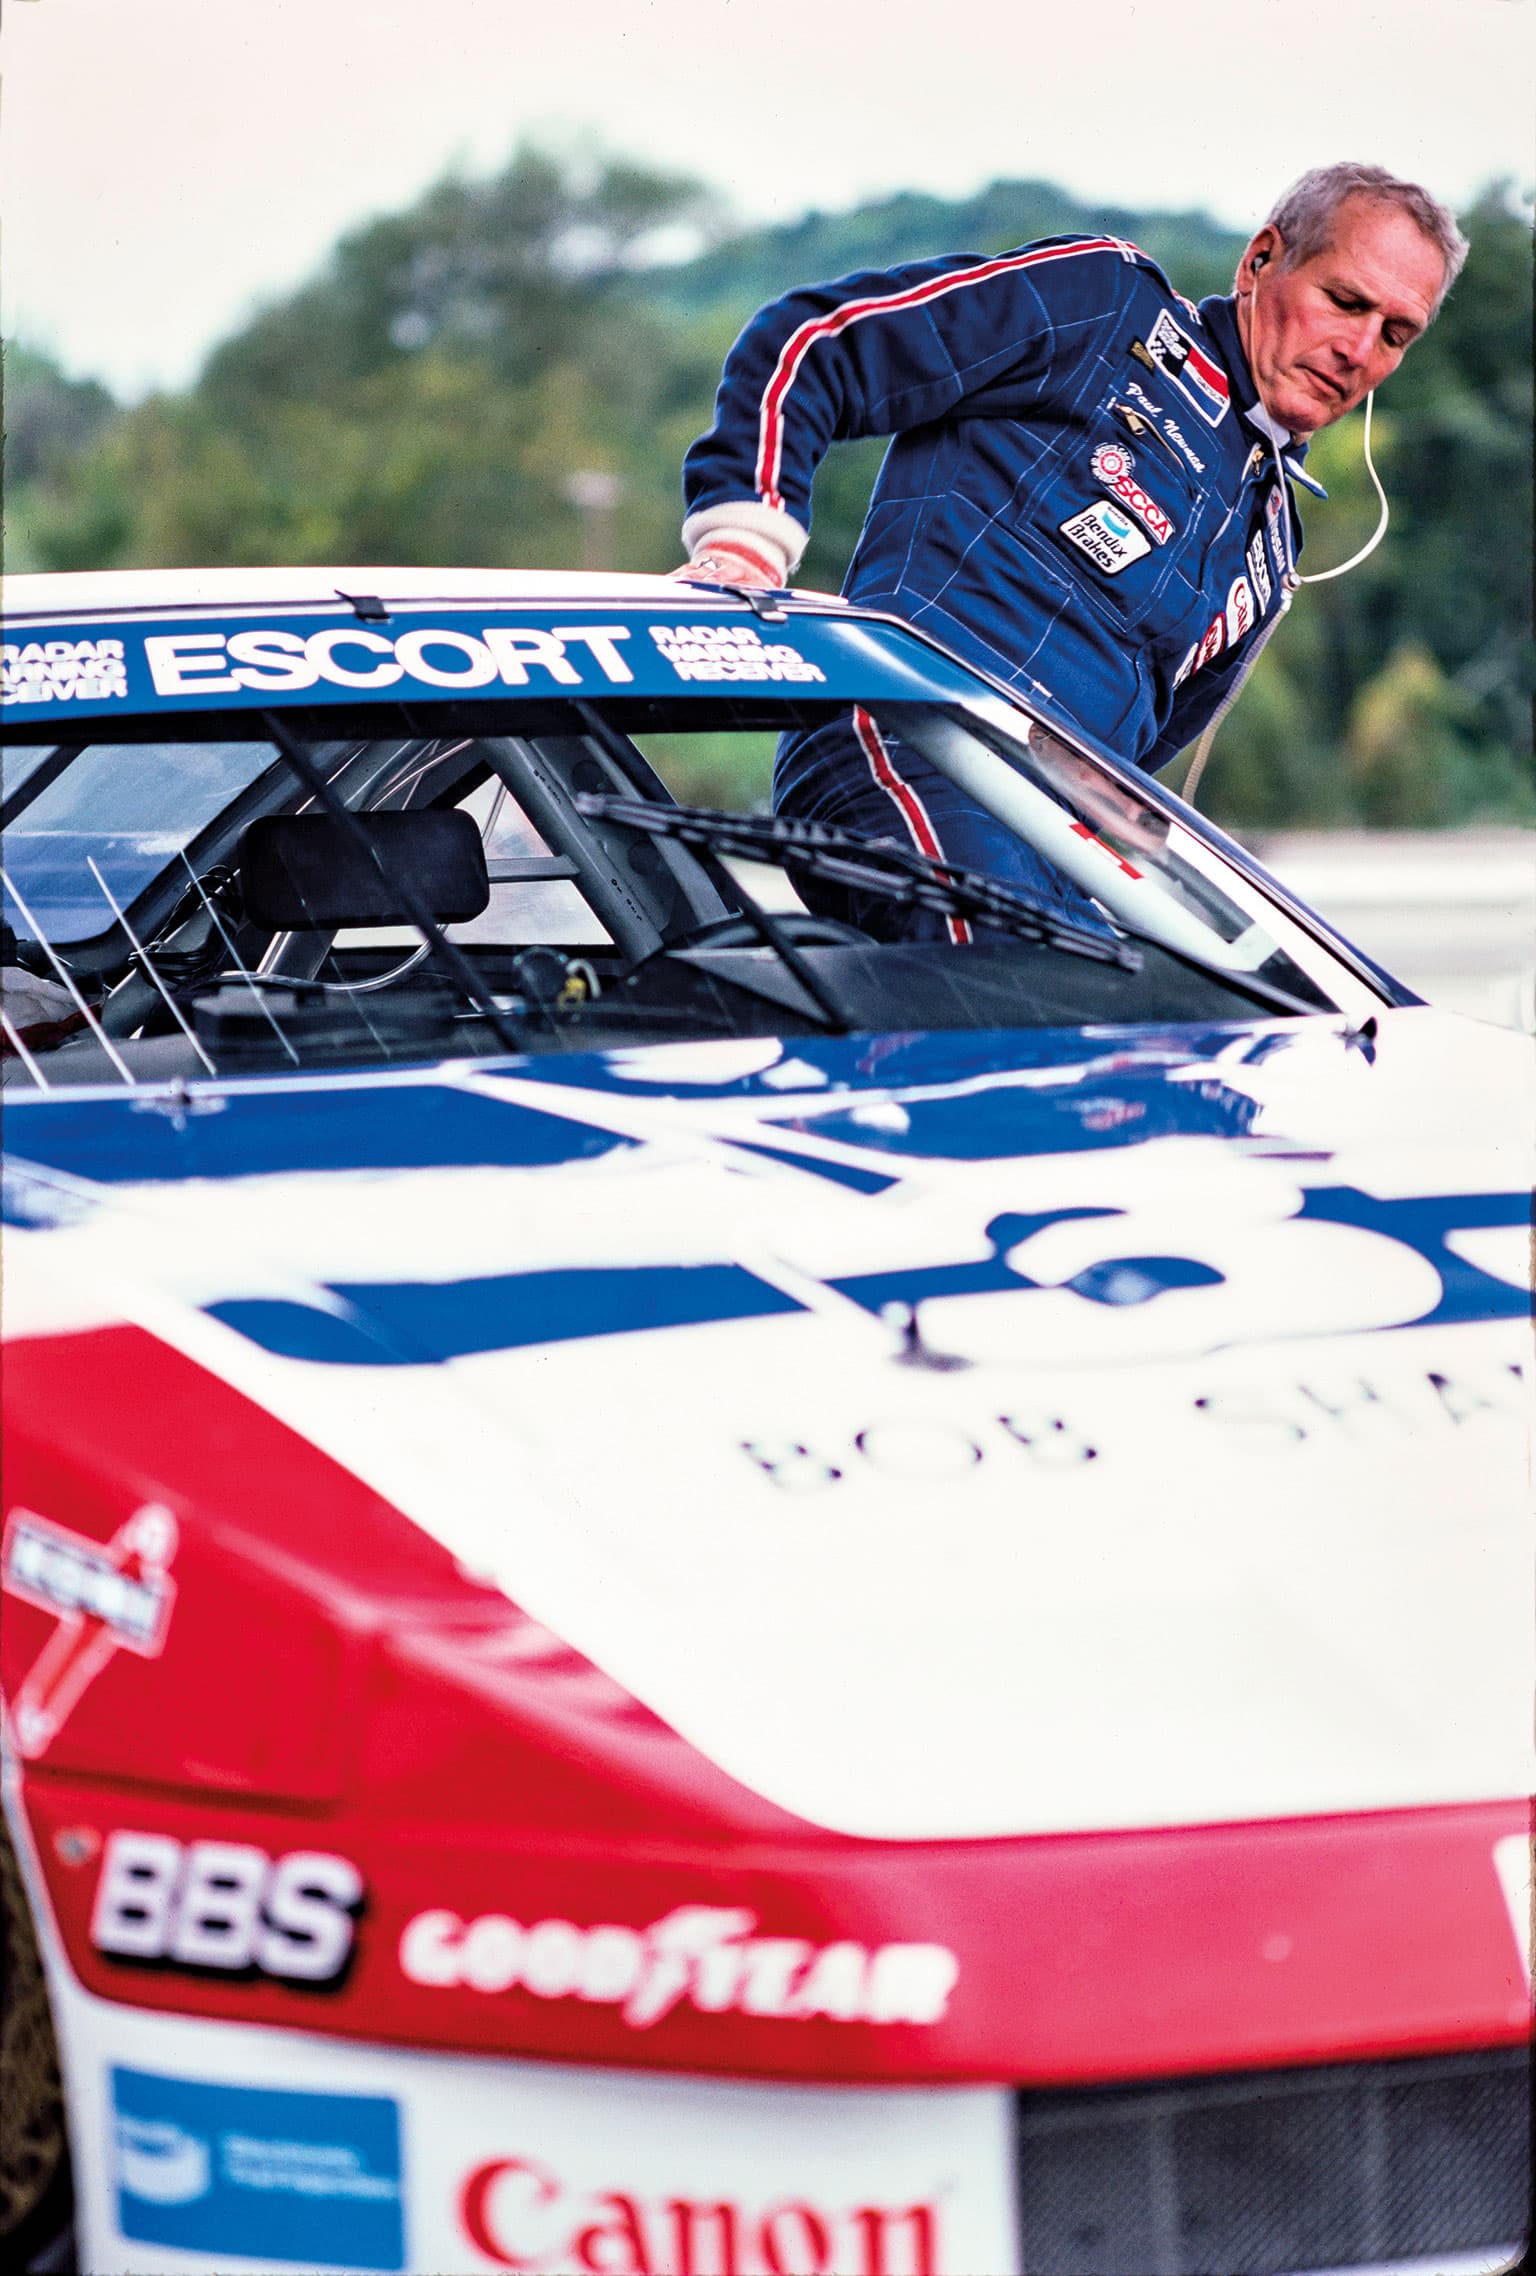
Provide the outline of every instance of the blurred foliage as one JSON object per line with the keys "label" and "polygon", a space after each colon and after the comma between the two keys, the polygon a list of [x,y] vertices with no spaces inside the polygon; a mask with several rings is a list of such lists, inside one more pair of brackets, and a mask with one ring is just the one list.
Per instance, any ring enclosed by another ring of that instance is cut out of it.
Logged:
{"label": "blurred foliage", "polygon": [[[5,355],[7,565],[14,569],[271,562],[668,567],[678,558],[679,461],[706,423],[723,354],[752,307],[797,283],[952,250],[988,253],[1064,230],[1131,236],[1193,297],[1227,289],[1241,240],[1203,217],[1084,207],[1048,184],[1002,182],[962,202],[911,193],[734,235],[705,185],[617,161],[585,169],[527,148],[490,181],[444,180],[404,212],[376,219],[342,240],[321,273],[218,345],[193,387],[127,408],[21,345]],[[1374,444],[1393,507],[1389,537],[1355,574],[1303,591],[1215,743],[1201,804],[1237,826],[1459,822],[1536,816],[1531,757],[1531,237],[1529,217],[1507,187],[1492,187],[1464,219],[1473,254],[1440,319],[1386,388]],[[1307,503],[1307,572],[1346,558],[1370,534],[1376,514],[1355,418],[1319,437],[1309,461],[1331,498]],[[883,445],[865,442],[831,452],[817,480],[815,528],[801,580],[835,588],[850,556]],[[695,750],[682,794],[723,800],[760,795],[764,761]],[[618,478],[612,508],[582,504],[578,473]],[[661,262],[683,240],[692,257]]]}

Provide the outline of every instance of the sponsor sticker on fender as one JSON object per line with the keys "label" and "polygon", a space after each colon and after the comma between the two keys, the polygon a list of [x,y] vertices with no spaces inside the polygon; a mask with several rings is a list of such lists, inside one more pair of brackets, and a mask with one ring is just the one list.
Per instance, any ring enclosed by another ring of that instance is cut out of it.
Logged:
{"label": "sponsor sticker on fender", "polygon": [[896,2203],[846,2203],[828,2193],[775,2199],[763,2192],[700,2192],[698,2198],[619,2188],[572,2187],[556,2167],[537,2158],[516,2154],[484,2160],[466,2176],[459,2195],[459,2216],[466,2239],[493,2264],[524,2270],[583,2270],[595,2272],[708,2271],[717,2276],[884,2276],[939,2276],[942,2208],[936,2197]]}
{"label": "sponsor sticker on fender", "polygon": [[1134,456],[1126,446],[1116,443],[1104,443],[1093,449],[1091,464],[1095,479],[1132,512],[1158,545],[1165,545],[1174,534],[1174,525],[1168,514],[1134,477]]}
{"label": "sponsor sticker on fender", "polygon": [[1150,330],[1145,343],[1133,343],[1133,349],[1144,345],[1145,357],[1183,393],[1210,426],[1217,426],[1230,408],[1230,390],[1226,374],[1174,320],[1168,310],[1162,310]]}
{"label": "sponsor sticker on fender", "polygon": [[83,1536],[21,1507],[10,1512],[0,1553],[0,1587],[21,1601],[57,1617],[59,1625],[19,1687],[11,1706],[19,1752],[33,1760],[45,1752],[83,1693],[120,1648],[143,1658],[161,1654],[177,1591],[169,1572],[179,1537],[171,1512],[153,1503],[137,1510],[107,1542]]}
{"label": "sponsor sticker on fender", "polygon": [[[509,2064],[471,2105],[411,2113],[431,2194],[414,2229],[426,2268],[518,2268],[549,2276],[903,2276],[944,2276],[1016,2269],[1011,2097],[996,2090],[784,2088],[726,2081],[599,2073]],[[451,2235],[439,2230],[440,2209],[449,2212]]]}
{"label": "sponsor sticker on fender", "polygon": [[259,1975],[317,1986],[335,1986],[344,1973],[354,1945],[356,1912],[364,1896],[363,1878],[351,1861],[324,1851],[296,1850],[275,1858],[254,1844],[212,1840],[183,1843],[171,1836],[119,1829],[107,1841],[90,1924],[92,1945],[107,1957],[190,1970]]}
{"label": "sponsor sticker on fender", "polygon": [[243,2261],[397,2271],[405,2266],[399,2109],[389,2096],[302,2092],[171,2077],[114,2064],[111,2073],[112,2159],[118,2228],[127,2239],[186,2252],[232,2255]]}
{"label": "sponsor sticker on fender", "polygon": [[1058,526],[1060,533],[1107,575],[1117,575],[1132,563],[1150,553],[1151,546],[1146,535],[1126,512],[1108,501],[1097,501]]}
{"label": "sponsor sticker on fender", "polygon": [[610,1922],[583,1927],[559,1918],[525,1926],[505,1914],[484,1914],[468,1922],[447,1908],[425,1911],[409,1921],[400,1938],[399,1964],[408,1981],[424,1986],[465,1987],[490,1995],[522,1990],[544,2000],[573,1998],[617,2007],[632,2029],[649,2028],[681,2003],[705,2013],[882,2024],[934,2024],[943,2018],[960,1968],[947,1946],[915,1943],[868,1947],[846,1939],[819,1946],[801,1938],[756,1934],[757,1915],[744,1907],[681,1905],[643,1930]]}

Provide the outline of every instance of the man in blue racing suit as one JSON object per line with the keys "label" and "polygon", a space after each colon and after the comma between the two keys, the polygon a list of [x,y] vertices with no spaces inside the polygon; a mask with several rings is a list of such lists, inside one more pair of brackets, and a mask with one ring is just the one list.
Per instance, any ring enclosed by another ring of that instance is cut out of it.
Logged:
{"label": "man in blue racing suit", "polygon": [[[1343,163],[1302,176],[1246,246],[1230,296],[1186,302],[1143,252],[1107,235],[1050,239],[995,257],[949,256],[797,290],[758,311],[726,358],[713,426],[686,455],[685,578],[760,589],[786,585],[808,541],[812,476],[832,441],[892,435],[846,582],[848,598],[901,615],[1001,681],[1084,741],[1154,771],[1173,759],[1230,700],[1295,589],[1300,530],[1294,494],[1310,434],[1344,416],[1390,373],[1436,313],[1468,250],[1452,215],[1425,191],[1378,168]],[[1040,904],[1082,915],[1088,905],[1053,867],[861,709],[783,744],[773,784],[775,809],[900,842],[1010,883]],[[823,893],[816,905],[910,938],[969,939],[966,920],[840,903]]]}

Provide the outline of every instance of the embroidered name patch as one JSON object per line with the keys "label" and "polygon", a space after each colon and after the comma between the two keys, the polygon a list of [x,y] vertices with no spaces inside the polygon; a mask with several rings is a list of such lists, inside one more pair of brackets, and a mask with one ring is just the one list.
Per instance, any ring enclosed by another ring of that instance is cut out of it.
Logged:
{"label": "embroidered name patch", "polygon": [[[1197,473],[1206,471],[1206,462],[1193,447],[1174,418],[1134,380],[1126,380],[1126,393],[1147,414],[1160,438],[1168,442]],[[1145,362],[1149,369],[1158,369],[1143,343],[1135,342],[1132,351],[1141,350],[1138,360]]]}
{"label": "embroidered name patch", "polygon": [[1150,541],[1131,517],[1116,504],[1101,499],[1059,525],[1059,532],[1106,574],[1113,576],[1151,551]]}

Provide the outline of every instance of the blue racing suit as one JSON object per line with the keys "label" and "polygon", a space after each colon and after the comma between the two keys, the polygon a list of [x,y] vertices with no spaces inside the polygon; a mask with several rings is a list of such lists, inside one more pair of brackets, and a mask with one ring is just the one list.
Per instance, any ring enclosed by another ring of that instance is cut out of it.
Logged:
{"label": "blue racing suit", "polygon": [[[850,599],[900,615],[987,671],[1090,745],[1155,771],[1193,740],[1229,696],[1283,604],[1301,537],[1292,488],[1303,452],[1264,412],[1243,354],[1232,300],[1184,301],[1145,255],[1119,239],[1055,238],[991,258],[950,256],[798,290],[758,311],[726,359],[712,426],[685,459],[686,545],[725,539],[751,546],[787,581],[808,537],[813,473],[833,440],[892,435],[844,589]],[[775,807],[903,842],[999,876],[1042,900],[1083,912],[1075,889],[925,762],[862,714],[784,741],[775,776]]]}

